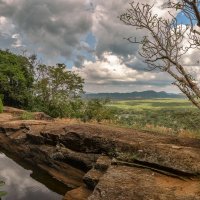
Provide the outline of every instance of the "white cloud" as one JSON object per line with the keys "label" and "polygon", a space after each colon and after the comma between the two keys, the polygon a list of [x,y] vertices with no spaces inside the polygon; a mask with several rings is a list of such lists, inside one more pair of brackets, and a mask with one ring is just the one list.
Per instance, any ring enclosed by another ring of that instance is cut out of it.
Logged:
{"label": "white cloud", "polygon": [[18,34],[14,34],[12,35],[12,39],[14,39],[15,40],[13,44],[12,43],[12,47],[16,48],[21,47],[23,47],[20,35]]}
{"label": "white cloud", "polygon": [[3,2],[10,5],[11,4],[13,4],[15,0],[2,0]]}
{"label": "white cloud", "polygon": [[119,57],[110,53],[107,52],[103,54],[103,58],[102,60],[98,60],[95,62],[89,61],[85,61],[82,68],[78,68],[74,67],[73,70],[74,71],[78,73],[84,78],[85,78],[86,82],[91,83],[96,83],[103,84],[113,82],[128,82],[132,83],[141,80],[150,80],[155,79],[155,75],[151,73],[147,72],[138,72],[137,70],[127,67]]}
{"label": "white cloud", "polygon": [[3,16],[0,16],[0,32],[3,34],[11,35],[13,32],[15,27],[13,23],[12,25],[12,22],[7,18]]}
{"label": "white cloud", "polygon": [[91,92],[119,92],[130,92],[135,90],[139,91],[151,89],[154,89],[158,91],[162,90],[166,91],[169,88],[171,93],[177,90],[174,87],[170,85],[171,79],[167,76],[162,73],[155,73],[146,71],[139,71],[132,68],[126,66],[123,62],[121,58],[109,52],[107,52],[102,55],[102,59],[94,62],[90,61],[85,61],[82,68],[73,67],[72,70],[82,76],[85,80],[85,90]]}
{"label": "white cloud", "polygon": [[[129,54],[136,54],[138,50],[138,46],[130,43],[124,39],[132,36],[137,38],[137,40],[141,40],[146,34],[143,30],[141,31],[137,30],[133,27],[125,25],[120,21],[118,17],[126,11],[126,9],[130,7],[130,0],[111,0],[107,1],[101,0],[92,0],[95,6],[95,10],[93,14],[93,25],[92,29],[94,34],[98,39],[97,48],[97,55],[99,56],[106,51],[110,51],[117,55],[122,55],[126,57]],[[147,0],[138,0],[139,4],[145,3],[149,3],[150,5],[154,5],[153,9],[153,13],[166,18],[170,18],[169,9],[163,9],[163,3],[167,1],[163,0],[154,0],[150,2]],[[173,11],[172,14],[176,14]],[[137,3],[137,1],[134,2]]]}

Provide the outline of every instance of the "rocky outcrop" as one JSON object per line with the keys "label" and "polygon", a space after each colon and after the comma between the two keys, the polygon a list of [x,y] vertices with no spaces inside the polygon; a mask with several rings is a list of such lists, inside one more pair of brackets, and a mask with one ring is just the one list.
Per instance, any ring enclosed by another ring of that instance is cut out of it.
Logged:
{"label": "rocky outcrop", "polygon": [[37,166],[44,170],[57,179],[67,185],[71,189],[65,196],[65,200],[75,199],[79,200],[83,199],[96,200],[113,200],[117,199],[146,200],[154,199],[163,200],[167,199],[176,200],[188,200],[192,199],[196,200],[200,199],[199,177],[200,173],[200,157],[199,153],[200,147],[200,140],[185,138],[180,138],[173,136],[167,136],[144,132],[139,132],[134,130],[117,128],[100,125],[82,124],[67,124],[62,121],[36,120],[17,120],[14,118],[8,121],[0,119],[0,147]]}
{"label": "rocky outcrop", "polygon": [[89,189],[93,190],[96,186],[98,183],[100,179],[103,175],[103,172],[100,171],[96,169],[92,169],[86,173],[83,178],[84,183],[86,184]]}
{"label": "rocky outcrop", "polygon": [[167,176],[165,176],[147,169],[143,169],[134,167],[120,166],[111,166],[106,173],[100,180],[98,184],[95,188],[93,194],[87,200],[111,200],[109,199],[118,200],[200,200],[200,195],[199,180],[185,180],[177,179]]}
{"label": "rocky outcrop", "polygon": [[82,186],[80,187],[79,187],[66,193],[66,194],[63,199],[64,200],[87,200],[88,198],[92,193],[92,191],[87,188],[88,187]]}
{"label": "rocky outcrop", "polygon": [[[4,112],[4,116],[6,112],[6,114],[10,114],[12,117],[10,118],[14,119],[12,118],[16,119],[20,119],[23,114],[28,113],[27,111],[21,109],[5,106],[4,106],[3,110]],[[34,120],[53,120],[53,118],[43,112],[31,112],[31,115]]]}
{"label": "rocky outcrop", "polygon": [[111,164],[111,159],[107,156],[103,155],[99,157],[96,162],[94,166],[95,169],[101,171],[101,172],[105,172]]}

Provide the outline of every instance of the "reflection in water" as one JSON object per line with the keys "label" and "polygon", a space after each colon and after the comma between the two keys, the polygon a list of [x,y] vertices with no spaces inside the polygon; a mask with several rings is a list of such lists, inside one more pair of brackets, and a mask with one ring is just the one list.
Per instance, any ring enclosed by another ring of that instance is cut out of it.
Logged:
{"label": "reflection in water", "polygon": [[50,190],[45,186],[38,182],[32,178],[30,176],[32,172],[31,170],[27,170],[23,168],[16,163],[5,155],[5,154],[0,153],[0,180],[4,180],[6,184],[3,188],[4,192],[5,191],[9,193],[4,197],[2,197],[2,200],[61,200],[62,196]]}

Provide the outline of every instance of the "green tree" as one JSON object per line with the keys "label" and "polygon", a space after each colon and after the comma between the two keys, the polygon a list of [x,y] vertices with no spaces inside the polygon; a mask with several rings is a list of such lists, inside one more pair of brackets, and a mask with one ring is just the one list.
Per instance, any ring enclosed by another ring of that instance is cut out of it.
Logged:
{"label": "green tree", "polygon": [[36,68],[36,75],[37,75],[35,83],[35,93],[34,91],[36,106],[39,106],[39,109],[49,114],[54,117],[71,117],[75,114],[75,110],[78,109],[81,104],[80,101],[80,97],[83,92],[83,86],[84,80],[80,76],[73,72],[68,70],[64,64],[57,64],[56,66],[52,66],[40,65]]}
{"label": "green tree", "polygon": [[103,120],[109,120],[114,119],[114,110],[105,105],[111,101],[108,99],[91,99],[85,103],[85,110],[84,108],[82,119],[84,122],[92,120],[96,120],[97,122],[101,122]]}
{"label": "green tree", "polygon": [[6,51],[0,50],[0,92],[3,96],[3,104],[5,105],[17,107],[26,108],[30,103],[31,98],[32,94],[31,93],[31,89],[33,85],[34,78],[33,71],[33,67],[31,63],[27,57],[21,55],[17,55],[8,51]]}

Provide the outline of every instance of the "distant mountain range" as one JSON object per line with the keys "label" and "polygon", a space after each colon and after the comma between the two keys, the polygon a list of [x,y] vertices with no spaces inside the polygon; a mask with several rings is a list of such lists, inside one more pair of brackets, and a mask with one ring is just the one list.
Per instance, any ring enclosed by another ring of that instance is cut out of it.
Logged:
{"label": "distant mountain range", "polygon": [[104,99],[106,98],[120,100],[140,99],[148,99],[165,98],[184,98],[184,95],[180,94],[169,93],[163,92],[165,91],[158,92],[151,90],[147,90],[149,91],[138,92],[124,93],[88,93],[84,94],[84,98],[91,99],[99,98]]}

